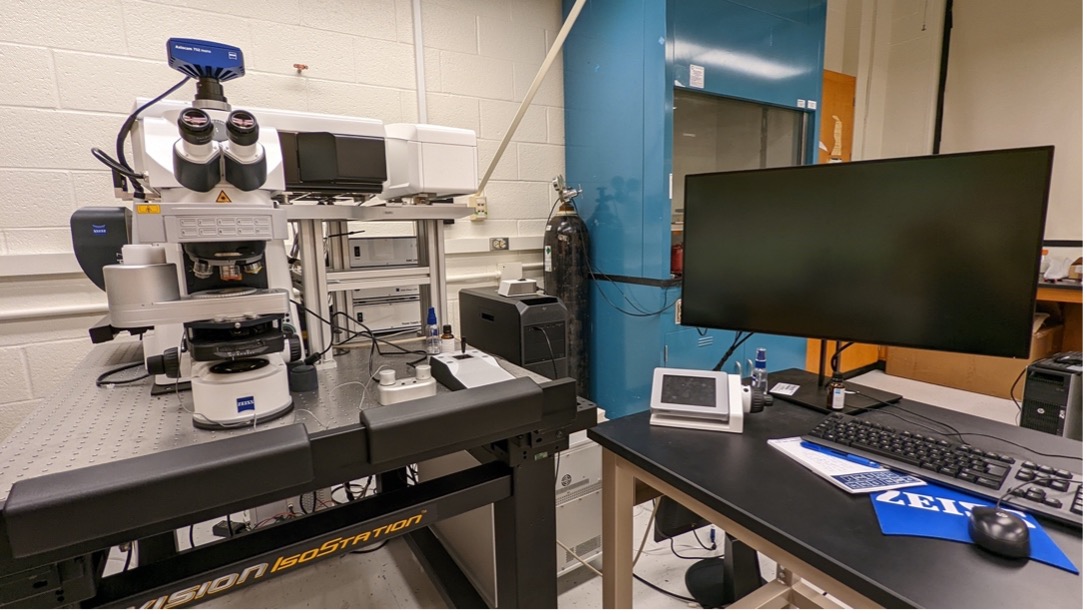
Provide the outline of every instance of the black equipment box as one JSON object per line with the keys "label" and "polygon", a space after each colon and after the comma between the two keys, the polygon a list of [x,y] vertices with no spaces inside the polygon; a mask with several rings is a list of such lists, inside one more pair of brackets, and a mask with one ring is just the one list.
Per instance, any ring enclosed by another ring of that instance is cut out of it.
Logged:
{"label": "black equipment box", "polygon": [[1064,352],[1028,365],[1019,426],[1082,441],[1082,352]]}
{"label": "black equipment box", "polygon": [[567,309],[558,297],[538,294],[506,297],[498,294],[497,288],[462,289],[459,294],[461,337],[471,346],[552,379],[568,376],[568,364],[566,340]]}

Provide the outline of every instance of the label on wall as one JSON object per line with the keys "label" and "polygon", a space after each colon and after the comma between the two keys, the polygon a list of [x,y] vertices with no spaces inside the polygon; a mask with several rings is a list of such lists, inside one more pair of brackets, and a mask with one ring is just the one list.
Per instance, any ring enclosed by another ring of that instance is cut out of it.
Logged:
{"label": "label on wall", "polygon": [[705,87],[704,81],[705,77],[705,71],[703,66],[695,65],[691,64],[689,72],[689,87],[701,89]]}

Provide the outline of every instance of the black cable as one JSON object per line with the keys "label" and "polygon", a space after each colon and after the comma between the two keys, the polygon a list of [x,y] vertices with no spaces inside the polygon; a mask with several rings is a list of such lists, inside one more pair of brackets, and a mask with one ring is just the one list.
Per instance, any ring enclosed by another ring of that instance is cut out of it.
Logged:
{"label": "black cable", "polygon": [[335,238],[345,236],[351,236],[363,233],[367,231],[363,230],[352,230],[352,231],[330,234],[325,237],[326,239],[331,238]]}
{"label": "black cable", "polygon": [[556,207],[561,200],[561,195],[554,202],[545,221],[545,225],[550,222],[551,219]]}
{"label": "black cable", "polygon": [[127,572],[129,570],[132,558],[132,553],[136,546],[134,542],[130,542],[126,556],[125,562],[121,573]]}
{"label": "black cable", "polygon": [[109,376],[131,369],[143,366],[143,361],[136,361],[109,370],[100,374],[96,379],[95,383],[96,387],[102,387],[110,385],[115,385],[126,384],[136,382],[150,377],[151,373],[146,373],[140,376],[132,378],[120,380],[106,380]]}
{"label": "black cable", "polygon": [[[704,556],[691,556],[681,555],[676,551],[673,538],[669,538],[670,549],[675,556],[681,559],[690,560],[700,560],[715,559],[720,558],[724,555],[703,557]],[[709,548],[702,547],[709,550]]]}
{"label": "black cable", "polygon": [[[377,348],[377,353],[382,356],[395,355],[414,354],[426,356],[425,350],[411,350],[376,335],[364,324],[345,312],[341,311],[332,312],[331,317],[335,318],[338,314],[343,316],[364,329],[363,331],[353,331],[340,327],[331,320],[310,309],[300,302],[292,300],[291,302],[308,313],[315,316],[324,323],[328,324],[333,328],[333,332],[341,332],[349,335],[348,339],[335,344],[331,342],[327,348],[317,354],[321,357],[336,345],[341,345],[361,336],[369,337]],[[392,346],[401,352],[382,352],[376,344],[380,342]]]}
{"label": "black cable", "polygon": [[387,545],[389,540],[385,540],[375,547],[369,550],[365,549],[353,550],[348,553],[352,554],[367,554],[375,552],[381,549]]}
{"label": "black cable", "polygon": [[195,547],[193,532],[194,528],[193,525],[189,525],[188,536],[190,547],[194,549]]}
{"label": "black cable", "polygon": [[850,391],[856,394],[883,403],[888,407],[903,411],[940,425],[949,430],[949,433],[941,433],[930,427],[925,427],[943,436],[954,435],[965,444],[966,442],[964,436],[976,436],[988,438],[1000,441],[1022,449],[1037,455],[1052,458],[1061,458],[1082,461],[1082,457],[1078,456],[1048,453],[1038,451],[1019,443],[997,436],[984,433],[968,432],[963,432],[948,424],[923,415],[903,407],[895,402],[888,402],[857,391]]}
{"label": "black cable", "polygon": [[98,147],[91,147],[92,156],[115,172],[127,178],[138,182],[141,178],[138,174],[123,167],[119,162],[115,160]]}
{"label": "black cable", "polygon": [[[170,88],[155,98],[142,105],[135,110],[126,119],[118,133],[116,140],[116,150],[118,163],[130,172],[135,173],[134,169],[128,164],[124,151],[124,144],[139,114],[151,106],[159,102],[189,81],[190,77],[187,76]],[[135,178],[134,182],[142,193],[143,187]]]}
{"label": "black cable", "polygon": [[[362,327],[365,331],[353,332],[347,329],[339,329],[342,331],[357,336],[365,336],[373,341],[383,343],[399,350],[398,352],[382,352],[379,347],[378,354],[383,356],[420,354],[426,356],[425,350],[419,349],[418,350],[408,349],[396,343],[383,338],[375,333],[366,325],[347,313],[339,310],[332,312],[332,317],[340,315],[349,319],[352,323]],[[340,345],[347,342],[343,341]],[[330,325],[335,325],[330,322]]]}
{"label": "black cable", "polygon": [[[616,290],[630,306],[638,311],[634,312],[628,311],[616,305],[604,292],[600,284],[595,284],[596,289],[603,299],[614,309],[628,316],[641,318],[656,317],[674,308],[679,299],[679,297],[656,311],[650,312],[646,311],[644,307],[634,302],[620,287],[613,279],[603,272],[596,270],[592,263],[588,249],[581,250],[586,268],[592,278],[601,278],[610,282]],[[571,200],[570,204],[580,217],[575,201]]]}
{"label": "black cable", "polygon": [[553,369],[553,379],[558,379],[559,376],[555,357],[550,339],[545,330],[540,326],[533,326],[529,329],[539,331],[543,336],[549,351],[550,359]]}
{"label": "black cable", "polygon": [[696,531],[691,531],[700,546],[705,550],[712,551],[716,549],[715,543],[711,540],[712,546],[707,546],[701,542],[700,538]]}
{"label": "black cable", "polygon": [[1019,425],[1023,407],[1015,397],[1014,392],[1015,388],[1026,372],[1027,368],[1024,368],[1013,383],[1009,391],[1009,396],[1017,408],[1017,413],[1014,421],[1016,425]]}
{"label": "black cable", "polygon": [[228,532],[230,539],[234,537],[233,523],[229,514],[227,514],[226,517]]}
{"label": "black cable", "polygon": [[303,515],[306,515],[310,512],[307,512],[304,506],[304,501],[303,496],[301,493],[298,498],[298,500],[299,508]]}
{"label": "black cable", "polygon": [[687,603],[698,603],[694,598],[673,593],[651,583],[636,574],[632,574],[635,579],[652,589],[663,594],[684,602]]}
{"label": "black cable", "polygon": [[836,342],[836,348],[831,357],[831,368],[833,373],[836,374],[840,373],[840,359],[842,352],[843,352],[854,344],[854,342],[848,342],[843,345],[839,342]]}
{"label": "black cable", "polygon": [[[907,413],[922,419],[938,425],[952,432],[948,433],[939,433],[944,436],[958,435],[959,431],[954,427],[944,422],[935,419],[901,406],[897,401],[888,401],[876,398],[857,390],[846,390],[849,392],[876,401],[884,405]],[[931,427],[925,427],[931,430],[936,430]],[[962,436],[957,437],[962,441]]]}
{"label": "black cable", "polygon": [[750,332],[742,335],[740,331],[737,331],[732,344],[726,351],[722,357],[714,367],[713,371],[720,371],[723,366],[734,353],[738,349],[752,337],[754,333]]}
{"label": "black cable", "polygon": [[[354,495],[351,488],[352,484],[349,482],[343,483],[343,488],[345,492],[345,496],[347,497],[348,501],[354,501],[355,499]],[[335,493],[333,490],[330,494],[330,496]]]}

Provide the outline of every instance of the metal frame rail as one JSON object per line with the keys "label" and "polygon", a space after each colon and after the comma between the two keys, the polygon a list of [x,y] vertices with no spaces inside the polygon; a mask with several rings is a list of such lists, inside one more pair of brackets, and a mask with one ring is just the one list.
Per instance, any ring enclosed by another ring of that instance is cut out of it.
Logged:
{"label": "metal frame rail", "polygon": [[[348,292],[359,289],[409,285],[427,286],[428,292],[421,296],[421,321],[425,321],[426,308],[434,306],[439,322],[446,322],[447,291],[445,277],[444,221],[467,216],[473,211],[463,205],[433,204],[387,205],[381,206],[307,205],[282,205],[289,221],[299,222],[303,299],[308,308],[318,311],[313,305],[324,305],[331,291],[335,310],[351,313],[351,298]],[[372,222],[385,221],[413,221],[418,240],[419,266],[407,268],[383,268],[371,270],[352,270],[350,266],[348,221]],[[312,314],[305,314],[310,352],[320,352],[333,338],[332,327]],[[326,251],[323,228],[327,222],[331,240]]]}

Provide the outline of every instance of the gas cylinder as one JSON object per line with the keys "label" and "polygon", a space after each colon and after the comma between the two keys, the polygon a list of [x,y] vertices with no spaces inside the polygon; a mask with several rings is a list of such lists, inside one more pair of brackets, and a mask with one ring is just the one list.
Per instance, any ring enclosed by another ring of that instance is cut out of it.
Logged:
{"label": "gas cylinder", "polygon": [[568,374],[577,381],[576,391],[579,396],[588,398],[589,382],[588,348],[589,324],[589,238],[586,225],[577,213],[571,198],[563,200],[557,212],[546,224],[544,238],[544,290],[546,294],[558,297],[568,310],[567,339]]}

